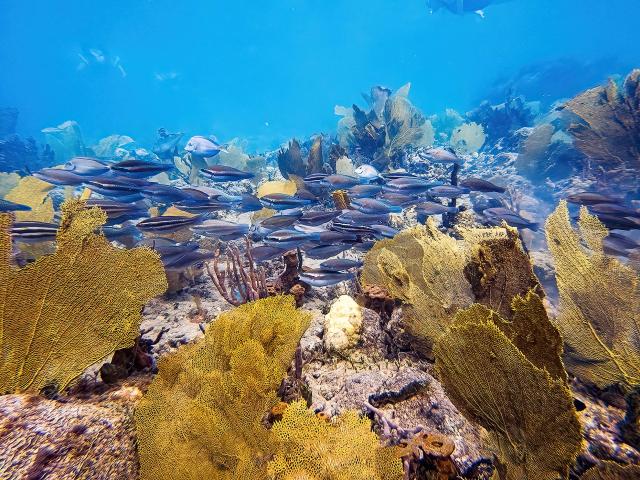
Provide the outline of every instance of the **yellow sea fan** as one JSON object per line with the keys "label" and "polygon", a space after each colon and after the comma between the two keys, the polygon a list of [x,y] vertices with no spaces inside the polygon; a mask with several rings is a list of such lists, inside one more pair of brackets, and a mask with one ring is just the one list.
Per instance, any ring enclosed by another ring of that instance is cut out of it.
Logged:
{"label": "yellow sea fan", "polygon": [[400,480],[403,472],[402,463],[391,448],[381,446],[378,436],[371,430],[370,420],[363,418],[355,411],[347,411],[330,422],[320,418],[308,409],[304,401],[297,401],[288,406],[283,415],[282,420],[275,423],[271,429],[277,444],[277,453],[268,466],[269,480],[305,479],[332,480]]}
{"label": "yellow sea fan", "polygon": [[140,310],[148,300],[164,292],[167,286],[162,265],[157,254],[146,248],[124,250],[113,247],[103,236],[94,233],[106,220],[106,215],[97,208],[85,210],[81,201],[71,200],[62,205],[63,218],[57,236],[57,249],[55,254],[41,257],[22,269],[15,269],[10,266],[11,244],[9,232],[11,221],[9,215],[0,215],[0,392],[38,391],[49,386],[63,389],[87,368],[115,351],[132,345],[139,334]]}
{"label": "yellow sea fan", "polygon": [[16,186],[20,180],[21,176],[16,173],[12,173],[0,172],[0,198],[4,198],[6,194]]}
{"label": "yellow sea fan", "polygon": [[279,402],[276,392],[290,365],[297,345],[310,320],[310,314],[296,309],[293,296],[275,296],[249,303],[222,314],[208,327],[203,338],[160,360],[159,371],[135,414],[138,436],[142,479],[190,480],[211,479],[266,479],[266,463],[275,452],[270,431],[263,424],[263,417]]}
{"label": "yellow sea fan", "polygon": [[29,221],[52,222],[54,214],[53,202],[48,195],[49,191],[55,187],[48,183],[31,176],[27,176],[20,179],[17,185],[5,196],[6,200],[25,205],[31,207],[32,211],[20,211],[16,212],[16,221]]}
{"label": "yellow sea fan", "polygon": [[560,312],[557,323],[566,343],[565,360],[570,371],[583,379],[590,381],[602,388],[618,383],[631,387],[640,385],[640,279],[634,269],[605,254],[603,250],[603,240],[608,234],[606,227],[594,216],[590,215],[585,207],[581,209],[577,232],[572,228],[566,202],[562,201],[546,223],[547,242],[554,259],[558,287],[560,294]]}
{"label": "yellow sea fan", "polygon": [[484,427],[490,433],[491,445],[498,458],[498,478],[505,480],[556,480],[567,476],[569,466],[573,463],[581,448],[581,427],[575,412],[572,395],[564,379],[554,378],[543,368],[538,368],[514,344],[495,322],[486,316],[486,308],[478,305],[467,311],[438,339],[434,349],[438,374],[451,401],[468,419]]}
{"label": "yellow sea fan", "polygon": [[454,129],[450,139],[450,145],[458,151],[468,154],[476,152],[484,145],[486,138],[483,127],[475,122],[471,122],[459,126]]}

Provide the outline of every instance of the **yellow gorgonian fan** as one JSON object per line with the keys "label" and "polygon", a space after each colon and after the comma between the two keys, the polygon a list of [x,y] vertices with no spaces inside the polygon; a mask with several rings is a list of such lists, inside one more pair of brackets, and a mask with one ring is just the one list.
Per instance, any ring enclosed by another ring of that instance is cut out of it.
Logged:
{"label": "yellow gorgonian fan", "polygon": [[15,213],[17,221],[31,221],[52,222],[54,215],[54,211],[52,199],[48,195],[50,190],[55,186],[31,176],[27,176],[20,179],[17,185],[5,195],[6,200],[32,207],[30,211],[20,211]]}
{"label": "yellow gorgonian fan", "polygon": [[279,401],[277,391],[292,361],[296,347],[310,320],[310,314],[296,309],[293,296],[275,296],[248,303],[220,315],[207,329],[203,338],[178,350],[160,361],[158,374],[135,412],[142,479],[189,480],[212,479],[228,479],[258,480],[266,478],[266,464],[275,451],[271,433],[263,423],[265,416]]}
{"label": "yellow gorgonian fan", "polygon": [[149,299],[164,292],[167,286],[163,267],[157,253],[145,248],[126,250],[113,247],[104,236],[94,233],[106,220],[106,215],[97,208],[85,210],[81,200],[69,200],[62,207],[63,218],[57,236],[57,248],[55,254],[41,257],[20,270],[10,265],[11,250],[10,227],[12,218],[8,215],[0,215],[0,393],[27,391],[39,391],[45,388],[64,389],[88,367],[119,349],[131,346],[139,334],[142,307]]}
{"label": "yellow gorgonian fan", "polygon": [[583,207],[580,213],[577,232],[572,227],[566,202],[562,202],[548,219],[546,225],[547,242],[554,259],[557,280],[560,297],[560,313],[558,317],[558,327],[566,343],[565,362],[572,373],[603,388],[617,383],[632,387],[640,385],[640,278],[633,268],[603,253],[603,240],[608,234],[607,228]]}
{"label": "yellow gorgonian fan", "polygon": [[273,480],[315,479],[323,480],[399,480],[403,473],[402,461],[392,448],[382,446],[378,437],[372,430],[369,419],[363,418],[355,411],[347,411],[329,422],[315,415],[306,405],[305,401],[297,401],[288,406],[284,412],[282,420],[275,423],[272,429],[277,445],[277,453],[268,466],[268,479]]}

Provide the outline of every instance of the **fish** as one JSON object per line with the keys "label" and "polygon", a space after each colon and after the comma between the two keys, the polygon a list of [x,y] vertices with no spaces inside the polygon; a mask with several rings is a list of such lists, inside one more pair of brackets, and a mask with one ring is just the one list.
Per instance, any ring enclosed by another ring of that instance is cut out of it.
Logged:
{"label": "fish", "polygon": [[359,166],[355,169],[355,173],[361,181],[369,183],[380,178],[380,173],[376,168],[368,164],[364,164]]}
{"label": "fish", "polygon": [[470,193],[469,189],[465,187],[461,187],[450,185],[443,185],[434,187],[428,189],[427,193],[431,196],[441,198],[457,198],[463,195]]}
{"label": "fish", "polygon": [[640,217],[640,211],[635,209],[618,204],[603,203],[601,204],[596,204],[589,206],[589,210],[594,213],[599,214],[605,214],[625,216],[632,217]]}
{"label": "fish", "polygon": [[147,181],[117,176],[102,176],[91,178],[85,181],[86,185],[94,191],[102,195],[109,197],[113,196],[117,197],[122,196],[129,196],[137,194],[142,198],[142,193],[143,187],[148,187],[152,184]]}
{"label": "fish", "polygon": [[77,186],[83,184],[89,177],[84,177],[69,170],[52,168],[45,168],[33,173],[33,176],[38,179],[51,184],[59,186]]}
{"label": "fish", "polygon": [[416,175],[406,171],[399,170],[394,172],[389,172],[382,174],[383,179],[388,181],[389,180],[393,180],[403,178],[420,178]]}
{"label": "fish", "polygon": [[355,274],[352,272],[338,272],[312,271],[300,273],[299,280],[313,287],[322,287],[334,285],[341,282],[351,280],[355,278]]}
{"label": "fish", "polygon": [[188,141],[185,147],[185,151],[197,156],[208,158],[216,156],[221,152],[228,152],[225,148],[218,143],[215,139],[202,136],[193,136]]}
{"label": "fish", "polygon": [[375,224],[379,224],[388,222],[389,218],[388,214],[368,214],[352,210],[344,210],[334,221],[336,222],[359,226],[365,226]]}
{"label": "fish", "polygon": [[145,216],[147,213],[145,208],[140,205],[117,201],[109,199],[89,199],[85,201],[85,208],[90,208],[97,207],[106,213],[109,220],[120,218],[125,216],[129,217],[137,215],[140,216]]}
{"label": "fish", "polygon": [[216,182],[230,182],[237,181],[254,177],[253,173],[242,171],[232,167],[221,165],[216,165],[200,170],[201,175],[210,180]]}
{"label": "fish", "polygon": [[359,184],[359,180],[356,178],[351,176],[336,174],[326,176],[322,181],[322,184],[332,189],[347,189]]}
{"label": "fish", "polygon": [[215,257],[215,253],[207,250],[199,249],[195,250],[191,250],[162,257],[160,258],[166,270],[183,270],[211,259]]}
{"label": "fish", "polygon": [[379,239],[386,238],[392,238],[396,236],[399,232],[398,230],[392,227],[385,225],[374,225],[370,227],[375,231],[375,237]]}
{"label": "fish", "polygon": [[298,223],[303,225],[310,226],[318,226],[328,222],[332,220],[336,217],[342,213],[336,210],[329,210],[327,211],[310,211],[303,213],[301,217],[298,219]]}
{"label": "fish", "polygon": [[435,185],[417,177],[404,177],[390,180],[383,186],[382,190],[408,194],[418,194],[426,192],[430,188],[434,187]]}
{"label": "fish", "polygon": [[416,205],[416,210],[419,215],[422,214],[428,216],[434,215],[449,214],[455,214],[459,211],[458,207],[452,206],[446,206],[440,203],[429,201],[423,202]]}
{"label": "fish", "polygon": [[173,255],[180,253],[185,253],[189,251],[193,251],[199,249],[199,244],[196,242],[186,242],[180,243],[170,239],[161,237],[156,238],[146,238],[141,240],[136,243],[136,246],[145,246],[154,250],[162,257]]}
{"label": "fish", "polygon": [[330,259],[332,260],[327,260],[320,263],[320,268],[325,271],[339,272],[356,268],[359,268],[363,266],[363,262],[359,260],[345,259]]}
{"label": "fish", "polygon": [[460,165],[465,162],[453,152],[449,150],[442,148],[428,148],[424,153],[427,158],[433,163],[446,164],[451,165],[456,164]]}
{"label": "fish", "polygon": [[249,225],[240,223],[231,222],[215,219],[207,219],[198,224],[191,227],[191,230],[201,235],[218,238],[226,241],[236,239],[248,234],[249,230]]}
{"label": "fish", "polygon": [[286,228],[294,224],[301,217],[302,213],[298,214],[292,214],[284,215],[286,214],[275,215],[271,217],[267,218],[263,220],[259,223],[261,227],[268,229],[274,230]]}
{"label": "fish", "polygon": [[11,227],[11,235],[14,240],[19,242],[31,244],[55,240],[59,225],[54,223],[41,222],[35,221],[24,221],[20,222],[14,222]]}
{"label": "fish", "polygon": [[633,252],[640,249],[640,244],[628,237],[616,233],[610,232],[608,236],[603,239],[603,249],[606,254],[610,255],[626,257]]}
{"label": "fish", "polygon": [[185,211],[189,213],[200,213],[211,212],[229,209],[230,205],[226,203],[218,202],[211,200],[207,200],[202,202],[185,201],[174,203],[174,206],[180,210]]}
{"label": "fish", "polygon": [[152,152],[162,159],[171,159],[175,156],[177,156],[177,145],[184,134],[182,133],[169,133],[163,128],[158,129],[158,139],[152,148]]}
{"label": "fish", "polygon": [[391,205],[403,207],[407,207],[420,202],[424,200],[424,198],[421,198],[414,195],[409,195],[402,193],[398,193],[390,191],[384,191],[378,198],[382,200]]}
{"label": "fish", "polygon": [[504,193],[506,189],[486,180],[481,179],[476,177],[468,177],[463,180],[459,182],[459,186],[468,188],[470,191],[483,192],[487,193],[491,192],[500,193]]}
{"label": "fish", "polygon": [[348,189],[347,192],[348,196],[352,199],[365,198],[372,198],[382,191],[382,186],[373,184],[365,184],[363,185],[357,185]]}
{"label": "fish", "polygon": [[141,160],[125,160],[111,165],[110,168],[118,174],[134,178],[146,178],[154,176],[160,173],[174,169],[173,165],[159,163]]}
{"label": "fish", "polygon": [[305,249],[305,255],[312,259],[325,259],[333,257],[351,248],[351,245],[347,244],[332,244],[324,245],[319,245],[310,246]]}
{"label": "fish", "polygon": [[156,183],[152,183],[152,184],[142,187],[141,194],[145,197],[155,202],[162,203],[170,203],[184,201],[190,198],[189,193],[173,186]]}
{"label": "fish", "polygon": [[267,245],[259,245],[261,246],[254,247],[250,249],[250,253],[252,258],[257,262],[262,262],[278,257],[282,256],[286,253],[287,249],[280,248]]}
{"label": "fish", "polygon": [[497,208],[502,206],[502,204],[499,199],[498,199],[483,195],[476,195],[471,198],[473,206],[473,210],[480,215],[485,210],[492,208]]}
{"label": "fish", "polygon": [[33,209],[29,206],[12,202],[4,199],[0,199],[0,212],[24,211],[29,211]]}
{"label": "fish", "polygon": [[189,217],[187,216],[156,216],[143,220],[135,225],[140,230],[146,232],[173,232],[189,226],[191,226],[202,221],[202,217],[198,216]]}
{"label": "fish", "polygon": [[567,196],[566,199],[568,202],[576,204],[586,205],[605,204],[603,203],[615,204],[622,203],[621,199],[613,197],[609,195],[596,192],[582,192],[580,193],[572,194]]}
{"label": "fish", "polygon": [[126,237],[135,238],[140,236],[140,231],[133,225],[129,224],[120,227],[110,226],[102,226],[102,232],[107,239],[111,241],[116,240],[120,240]]}
{"label": "fish", "polygon": [[609,229],[614,229],[627,230],[640,229],[640,219],[638,218],[624,216],[620,216],[607,214],[597,214],[597,218]]}
{"label": "fish", "polygon": [[303,182],[306,184],[313,185],[322,185],[325,179],[330,174],[324,173],[314,173],[312,174],[307,176],[303,178]]}
{"label": "fish", "polygon": [[483,211],[483,213],[491,223],[499,224],[504,221],[511,226],[519,228],[527,228],[532,230],[536,230],[538,225],[534,222],[532,222],[522,217],[515,212],[506,208],[500,207],[495,208],[490,208]]}
{"label": "fish", "polygon": [[356,242],[358,238],[356,234],[336,231],[332,230],[325,230],[317,233],[320,235],[318,240],[319,244],[328,244],[351,243]]}
{"label": "fish", "polygon": [[360,199],[353,199],[350,203],[352,207],[361,212],[367,214],[374,214],[397,213],[402,212],[402,208],[399,206],[392,205],[380,200],[368,198],[364,198]]}
{"label": "fish", "polygon": [[64,165],[64,170],[70,171],[77,175],[84,176],[96,176],[105,174],[110,170],[110,166],[92,157],[74,157]]}
{"label": "fish", "polygon": [[260,198],[260,201],[264,207],[270,208],[274,210],[283,210],[305,206],[310,204],[313,202],[308,199],[302,199],[291,195],[280,193],[273,193],[271,194],[267,194]]}
{"label": "fish", "polygon": [[377,232],[369,226],[361,225],[354,225],[349,223],[339,222],[335,220],[331,223],[331,229],[337,232],[348,233],[359,235],[375,235]]}
{"label": "fish", "polygon": [[239,204],[236,209],[242,212],[252,212],[262,210],[263,206],[259,198],[254,195],[248,194],[242,194]]}
{"label": "fish", "polygon": [[319,239],[319,234],[315,233],[307,233],[289,229],[281,229],[283,230],[278,230],[268,233],[263,240],[264,244],[274,247],[289,249],[301,246],[304,243]]}

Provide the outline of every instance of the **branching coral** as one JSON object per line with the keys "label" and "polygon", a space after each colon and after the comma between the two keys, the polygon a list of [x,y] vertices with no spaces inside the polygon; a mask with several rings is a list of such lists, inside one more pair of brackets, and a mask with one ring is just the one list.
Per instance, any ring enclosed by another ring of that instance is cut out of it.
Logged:
{"label": "branching coral", "polygon": [[[547,369],[548,364],[539,356],[541,343],[546,341],[544,334],[550,330],[550,325],[527,332],[527,322],[523,322],[521,332],[515,332],[516,341],[523,331],[530,336],[535,335],[535,348],[520,350],[509,337],[514,333],[504,328],[509,325],[494,313],[479,305],[475,305],[468,310],[459,313],[454,323],[438,340],[435,346],[436,367],[450,399],[465,416],[488,430],[492,447],[498,458],[498,478],[505,480],[552,480],[567,476],[569,465],[573,463],[581,447],[581,428],[574,409],[572,396],[564,378],[553,377]],[[523,305],[539,302],[534,295],[514,303]],[[553,347],[546,357],[559,361],[559,350]],[[547,319],[536,318],[536,322],[543,321],[550,323]],[[554,361],[549,368],[557,368]]]}
{"label": "branching coral", "polygon": [[158,373],[136,412],[142,479],[265,479],[267,463],[275,451],[270,431],[263,426],[263,418],[278,402],[276,392],[290,365],[297,345],[310,320],[309,314],[295,309],[293,298],[289,296],[276,296],[243,305],[220,315],[207,329],[204,337],[195,343],[182,347],[175,353],[161,360]]}
{"label": "branching coral", "polygon": [[358,412],[348,411],[329,422],[317,416],[307,408],[304,401],[297,401],[288,406],[283,414],[282,420],[275,423],[272,429],[277,445],[277,453],[268,466],[269,479],[275,480],[313,479],[322,480],[397,480],[402,478],[402,464],[394,449],[382,446],[377,436],[371,429],[370,421],[366,418],[361,418]]}
{"label": "branching coral", "polygon": [[610,179],[615,178],[616,186],[624,182],[632,186],[637,186],[638,172],[640,168],[640,70],[634,70],[629,74],[621,89],[612,81],[605,87],[598,87],[584,92],[565,104],[565,110],[573,115],[576,120],[569,127],[569,133],[573,136],[576,147],[584,153],[590,160],[592,167],[598,167]]}
{"label": "branching coral", "polygon": [[106,222],[106,215],[98,209],[86,209],[80,200],[63,203],[63,217],[57,236],[57,249],[55,254],[41,257],[25,268],[15,269],[10,266],[11,244],[9,215],[0,215],[0,392],[39,391],[45,387],[63,389],[87,368],[119,349],[132,346],[139,334],[140,312],[144,304],[151,298],[164,292],[167,286],[163,267],[157,254],[146,248],[123,250],[113,247],[106,238],[93,232]]}
{"label": "branching coral", "polygon": [[606,227],[583,207],[580,213],[577,232],[572,228],[566,202],[562,202],[546,223],[547,242],[554,258],[558,287],[560,294],[560,310],[558,325],[566,343],[566,360],[568,367],[574,374],[603,388],[618,383],[632,387],[640,387],[640,282],[636,271],[631,267],[620,263],[617,259],[606,256],[603,250],[603,240],[608,234]]}

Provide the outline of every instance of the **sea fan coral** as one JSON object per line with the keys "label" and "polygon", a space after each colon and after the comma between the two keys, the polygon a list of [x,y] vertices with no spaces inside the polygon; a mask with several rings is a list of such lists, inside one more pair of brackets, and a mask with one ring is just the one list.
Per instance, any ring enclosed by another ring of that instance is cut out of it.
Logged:
{"label": "sea fan coral", "polygon": [[124,250],[113,247],[104,236],[93,233],[106,221],[106,215],[98,209],[85,209],[82,201],[72,200],[62,205],[63,218],[57,236],[57,249],[54,255],[44,256],[22,269],[15,269],[10,265],[11,249],[10,229],[11,221],[9,215],[0,215],[0,392],[41,391],[44,387],[63,389],[87,368],[119,349],[132,346],[139,333],[140,310],[148,300],[164,292],[167,286],[163,267],[157,254],[146,248]]}
{"label": "sea fan coral", "polygon": [[426,120],[422,114],[407,98],[410,86],[410,84],[407,84],[386,100],[383,116],[386,127],[387,137],[386,147],[388,156],[391,157],[397,153],[406,145],[423,145],[427,146],[432,144],[434,140],[434,131],[430,121]]}
{"label": "sea fan coral", "polygon": [[617,259],[606,256],[603,250],[603,241],[609,232],[596,217],[589,214],[585,207],[581,209],[577,232],[572,228],[566,202],[563,201],[548,219],[546,225],[547,242],[554,258],[558,287],[560,294],[560,310],[558,325],[566,344],[566,360],[569,370],[579,377],[592,382],[602,388],[618,383],[632,387],[640,386],[640,282],[636,271],[631,267],[620,263]]}
{"label": "sea fan coral", "polygon": [[450,139],[450,145],[457,151],[466,154],[474,153],[480,150],[485,143],[486,137],[482,126],[476,123],[472,122],[470,123],[465,123],[454,129]]}
{"label": "sea fan coral", "polygon": [[628,76],[622,87],[622,92],[615,82],[610,81],[607,86],[587,90],[565,104],[565,111],[571,114],[569,132],[574,138],[575,146],[589,158],[592,168],[597,167],[605,174],[604,180],[611,180],[615,178],[616,185],[620,186],[622,182],[637,189],[638,172],[640,168],[640,70],[634,70]]}
{"label": "sea fan coral", "polygon": [[296,347],[310,320],[310,315],[296,309],[291,296],[275,296],[247,304],[220,315],[207,329],[204,337],[195,343],[182,347],[175,353],[161,360],[158,373],[136,412],[142,479],[265,479],[268,461],[275,452],[270,431],[263,426],[263,418],[278,402],[276,392],[293,358]]}
{"label": "sea fan coral", "polygon": [[[546,363],[537,367],[539,349],[521,351],[510,339],[500,325],[507,326],[506,322],[484,307],[476,305],[458,314],[454,323],[438,340],[435,346],[436,368],[450,399],[466,417],[486,428],[490,435],[491,447],[497,456],[498,478],[505,480],[554,480],[568,475],[568,469],[580,451],[582,438],[580,424],[576,415],[572,396],[565,379],[555,377],[548,372]],[[539,345],[546,340],[544,334],[549,327],[526,333],[538,337],[535,343]],[[554,347],[547,358],[554,357],[559,362],[559,351]],[[524,299],[523,303],[538,302],[534,296]]]}
{"label": "sea fan coral", "polygon": [[12,190],[8,192],[5,198],[10,201],[31,207],[31,211],[16,212],[16,217],[17,221],[23,221],[27,220],[31,221],[52,222],[54,215],[53,201],[49,196],[49,191],[55,187],[48,183],[31,176],[27,176],[20,179],[18,183]]}
{"label": "sea fan coral", "polygon": [[277,453],[268,466],[268,475],[271,480],[313,479],[334,480],[399,480],[402,476],[402,462],[392,448],[382,446],[378,437],[371,429],[370,421],[366,418],[361,418],[357,411],[348,411],[329,422],[317,416],[307,408],[304,401],[297,401],[288,406],[283,414],[282,420],[275,423],[272,429],[277,445]]}
{"label": "sea fan coral", "polygon": [[601,465],[592,467],[582,475],[581,480],[634,480],[640,477],[640,466],[636,465],[623,465],[609,461],[604,461]]}

